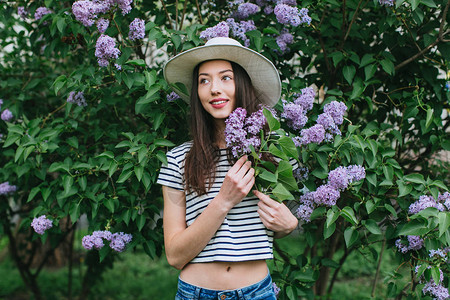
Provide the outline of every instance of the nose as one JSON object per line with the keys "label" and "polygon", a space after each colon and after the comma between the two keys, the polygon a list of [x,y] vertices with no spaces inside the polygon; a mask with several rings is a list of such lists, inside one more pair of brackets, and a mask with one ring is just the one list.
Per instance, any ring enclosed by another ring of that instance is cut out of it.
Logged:
{"label": "nose", "polygon": [[220,80],[213,80],[211,83],[211,90],[210,90],[212,95],[216,95],[221,93],[221,85]]}

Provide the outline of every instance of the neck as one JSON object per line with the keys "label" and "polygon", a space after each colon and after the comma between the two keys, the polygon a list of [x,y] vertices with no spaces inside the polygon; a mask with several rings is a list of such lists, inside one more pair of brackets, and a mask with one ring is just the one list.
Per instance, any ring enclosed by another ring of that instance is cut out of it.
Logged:
{"label": "neck", "polygon": [[225,126],[225,120],[223,119],[216,119],[215,122],[215,141],[217,145],[220,149],[222,149],[226,148],[225,135],[224,136]]}

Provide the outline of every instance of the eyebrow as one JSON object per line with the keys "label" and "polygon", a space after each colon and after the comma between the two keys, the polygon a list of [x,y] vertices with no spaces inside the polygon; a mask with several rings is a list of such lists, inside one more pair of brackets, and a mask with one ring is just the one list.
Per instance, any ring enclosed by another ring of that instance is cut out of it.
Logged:
{"label": "eyebrow", "polygon": [[[231,69],[225,69],[227,70],[223,70],[218,73],[220,74],[228,72],[233,72],[233,70]],[[199,76],[202,75],[209,76],[209,73],[200,73]]]}

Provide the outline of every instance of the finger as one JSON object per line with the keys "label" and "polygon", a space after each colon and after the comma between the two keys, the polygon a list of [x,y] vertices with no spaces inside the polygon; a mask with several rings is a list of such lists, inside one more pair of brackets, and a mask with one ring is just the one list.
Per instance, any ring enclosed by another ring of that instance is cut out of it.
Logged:
{"label": "finger", "polygon": [[244,155],[238,160],[236,162],[230,169],[229,171],[231,171],[233,173],[237,173],[245,163],[247,160],[247,155]]}
{"label": "finger", "polygon": [[244,163],[236,173],[236,175],[242,178],[244,178],[251,168],[251,163],[252,162],[248,161]]}
{"label": "finger", "polygon": [[272,217],[268,214],[262,210],[260,209],[257,210],[257,211],[259,215],[261,220],[263,223],[265,227],[269,228],[273,222],[273,217]]}
{"label": "finger", "polygon": [[272,199],[267,195],[259,191],[255,190],[253,192],[255,195],[256,196],[268,206],[271,207],[277,207],[280,203]]}

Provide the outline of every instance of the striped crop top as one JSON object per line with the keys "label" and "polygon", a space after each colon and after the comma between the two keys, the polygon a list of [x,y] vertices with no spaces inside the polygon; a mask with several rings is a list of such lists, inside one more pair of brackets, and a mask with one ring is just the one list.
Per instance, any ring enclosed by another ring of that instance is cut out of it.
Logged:
{"label": "striped crop top", "polygon": [[[206,246],[191,262],[234,261],[243,261],[267,259],[273,258],[273,253],[272,249],[274,232],[266,228],[261,221],[257,212],[259,199],[254,196],[245,198],[238,204],[229,211],[223,222],[215,234]],[[219,159],[216,168],[216,178],[211,188],[205,195],[199,196],[194,192],[186,192],[186,225],[190,226],[218,193],[227,172],[231,167],[227,157],[227,150],[221,148]],[[166,186],[179,190],[185,191],[184,167],[186,156],[192,146],[192,142],[188,142],[172,149],[167,154],[168,165],[162,165],[157,183]]]}

